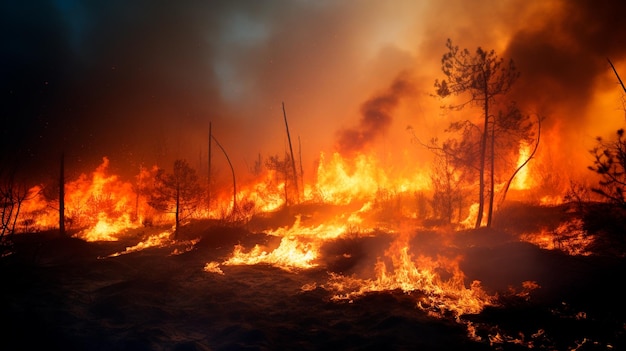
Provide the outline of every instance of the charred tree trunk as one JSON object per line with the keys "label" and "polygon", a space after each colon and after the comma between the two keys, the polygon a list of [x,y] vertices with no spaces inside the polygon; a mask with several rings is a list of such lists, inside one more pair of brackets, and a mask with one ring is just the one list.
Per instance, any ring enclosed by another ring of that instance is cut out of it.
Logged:
{"label": "charred tree trunk", "polygon": [[210,214],[212,195],[211,190],[211,186],[212,178],[211,180],[212,172],[211,166],[212,150],[212,124],[210,121],[209,126],[209,132],[208,155],[208,165],[207,188],[207,203],[209,214]]}
{"label": "charred tree trunk", "polygon": [[59,190],[59,231],[61,236],[66,236],[65,221],[65,215],[64,217],[65,210],[65,186],[64,165],[64,152],[61,156],[60,167]]}
{"label": "charred tree trunk", "polygon": [[540,142],[541,132],[541,118],[542,117],[538,116],[538,130],[537,139],[534,147],[528,158],[520,165],[516,169],[508,180],[503,191],[502,197],[498,203],[498,207],[502,206],[505,200],[508,191],[515,177],[519,172],[520,170],[524,168],[527,164],[534,156],[538,148]]}
{"label": "charred tree trunk", "polygon": [[608,61],[617,78],[625,93],[626,93],[626,87],[622,81],[613,64],[610,59],[607,58]]}
{"label": "charred tree trunk", "polygon": [[283,101],[282,106],[283,112],[286,129],[290,152],[291,162],[293,174],[293,180],[296,192],[296,203],[299,202],[300,192],[299,193],[298,178],[296,168],[294,155],[291,141],[289,129],[287,121],[287,119],[284,102]]}
{"label": "charred tree trunk", "polygon": [[180,227],[180,205],[181,207],[180,198],[180,184],[177,184],[176,188],[175,203],[175,223],[174,238],[176,239],[178,235],[178,231]]}
{"label": "charred tree trunk", "polygon": [[495,130],[496,124],[495,117],[493,117],[492,120],[491,143],[490,148],[490,178],[489,197],[487,221],[486,227],[490,228],[491,227],[493,215],[493,207],[495,191]]}
{"label": "charred tree trunk", "polygon": [[479,178],[479,206],[476,219],[475,228],[479,228],[482,223],[485,201],[484,190],[485,192],[485,171],[487,140],[488,136],[489,120],[488,118],[489,114],[489,104],[487,88],[486,82],[485,81],[484,102],[484,122],[483,133],[481,141],[480,155]]}
{"label": "charred tree trunk", "polygon": [[230,167],[232,175],[233,185],[233,203],[232,212],[233,216],[236,213],[237,209],[237,202],[236,195],[237,197],[236,182],[234,168],[230,160],[230,159],[225,150],[222,146],[214,136],[212,136],[212,138],[224,154]]}
{"label": "charred tree trunk", "polygon": [[298,136],[299,157],[300,176],[301,186],[301,188],[304,193],[304,178],[303,180],[304,174],[303,170],[302,157],[302,150],[300,136]]}

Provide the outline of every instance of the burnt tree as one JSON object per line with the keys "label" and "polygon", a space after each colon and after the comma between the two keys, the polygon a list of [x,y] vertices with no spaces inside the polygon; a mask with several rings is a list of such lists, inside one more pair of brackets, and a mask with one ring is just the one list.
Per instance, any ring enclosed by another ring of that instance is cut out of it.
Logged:
{"label": "burnt tree", "polygon": [[440,80],[435,80],[436,94],[441,97],[447,97],[451,95],[461,95],[466,96],[466,101],[448,107],[459,111],[468,105],[478,106],[482,111],[481,135],[479,143],[478,174],[479,187],[478,192],[478,202],[479,206],[475,226],[476,228],[481,227],[485,210],[485,205],[487,174],[491,175],[489,186],[489,196],[487,226],[490,227],[493,212],[494,186],[494,161],[493,152],[495,144],[496,123],[495,121],[496,115],[492,113],[492,108],[496,103],[497,97],[505,95],[519,76],[518,72],[512,60],[505,63],[503,58],[498,57],[494,50],[486,51],[479,46],[473,54],[467,49],[461,50],[448,39],[446,45],[448,51],[442,57],[442,71],[447,78]]}
{"label": "burnt tree", "polygon": [[295,202],[298,203],[300,195],[298,183],[298,177],[296,169],[295,159],[290,134],[284,102],[283,101],[282,107],[287,136],[288,140],[289,147],[290,153],[289,152],[290,157],[290,161],[292,170],[293,183],[295,188],[296,196]]}
{"label": "burnt tree", "polygon": [[592,191],[600,195],[610,202],[626,208],[626,139],[624,129],[618,129],[616,140],[610,141],[606,141],[599,137],[597,139],[597,146],[592,149],[591,152],[594,158],[594,164],[588,168],[600,175],[601,179],[597,188],[592,188]]}
{"label": "burnt tree", "polygon": [[62,153],[60,163],[59,189],[59,231],[61,236],[66,236],[65,221],[65,170],[64,153]]}
{"label": "burnt tree", "polygon": [[162,169],[158,170],[155,177],[155,183],[153,192],[150,196],[149,205],[156,209],[164,212],[173,213],[175,216],[175,231],[179,230],[181,221],[191,215],[198,205],[201,199],[201,189],[196,171],[187,164],[186,160],[176,160],[173,167],[173,171],[169,173]]}
{"label": "burnt tree", "polygon": [[[291,158],[289,154],[286,152],[282,158],[278,155],[269,156],[266,160],[265,164],[266,168],[270,170],[275,172],[281,176],[284,182],[284,196],[285,206],[288,206],[289,203],[297,199],[298,195],[295,190],[290,193],[289,189],[291,188],[290,184],[297,181],[293,175],[293,171]],[[294,186],[294,190],[298,188]]]}

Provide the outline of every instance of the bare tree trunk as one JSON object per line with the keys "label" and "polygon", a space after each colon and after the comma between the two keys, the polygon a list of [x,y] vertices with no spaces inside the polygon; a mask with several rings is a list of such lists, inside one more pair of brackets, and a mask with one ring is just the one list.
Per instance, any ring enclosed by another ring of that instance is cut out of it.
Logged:
{"label": "bare tree trunk", "polygon": [[209,213],[210,215],[211,204],[211,200],[212,192],[211,194],[212,171],[211,167],[212,167],[211,161],[212,155],[212,124],[210,121],[209,126],[209,132],[208,155],[208,166],[207,189],[207,204]]}
{"label": "bare tree trunk", "polygon": [[175,209],[175,223],[174,238],[176,239],[178,235],[178,231],[180,227],[180,185],[177,185],[176,188]]}
{"label": "bare tree trunk", "polygon": [[506,184],[501,198],[498,204],[498,207],[502,206],[505,200],[506,196],[511,184],[515,177],[521,169],[526,166],[529,161],[533,158],[538,148],[540,142],[541,132],[541,118],[542,117],[538,116],[538,130],[537,139],[533,150],[525,161],[516,169],[508,180]]}
{"label": "bare tree trunk", "polygon": [[495,185],[495,124],[495,116],[492,121],[491,141],[490,160],[490,190],[488,207],[487,224],[487,228],[491,228],[493,213],[493,209]]}
{"label": "bare tree trunk", "polygon": [[230,167],[232,175],[233,183],[233,205],[232,212],[233,216],[236,212],[237,208],[237,202],[236,198],[237,194],[236,185],[236,180],[235,175],[234,168],[230,160],[230,159],[225,150],[222,146],[214,136],[212,136],[212,139],[216,142],[217,146],[221,149],[225,156]]}
{"label": "bare tree trunk", "polygon": [[64,153],[62,153],[61,158],[60,167],[59,190],[59,231],[61,236],[66,236],[65,221],[65,215],[64,217],[65,210],[65,187],[64,164]]}
{"label": "bare tree trunk", "polygon": [[299,157],[300,176],[301,186],[301,188],[304,193],[304,177],[302,159],[302,150],[300,136],[298,136]]}
{"label": "bare tree trunk", "polygon": [[616,76],[625,93],[626,93],[626,87],[622,81],[613,64],[610,60],[610,59],[607,58],[608,61]]}
{"label": "bare tree trunk", "polygon": [[488,97],[487,92],[485,89],[484,98],[484,115],[485,113],[484,122],[483,133],[481,141],[480,159],[479,176],[479,206],[476,219],[475,228],[479,228],[482,223],[485,201],[484,195],[485,187],[485,173],[486,151],[487,142],[488,134],[488,118],[489,114],[488,103]]}
{"label": "bare tree trunk", "polygon": [[294,185],[296,189],[296,203],[298,203],[299,202],[300,194],[299,190],[297,173],[295,164],[295,160],[291,141],[290,135],[285,108],[284,102],[283,101],[282,106],[283,112],[286,129],[288,140],[290,152],[293,175],[293,177]]}

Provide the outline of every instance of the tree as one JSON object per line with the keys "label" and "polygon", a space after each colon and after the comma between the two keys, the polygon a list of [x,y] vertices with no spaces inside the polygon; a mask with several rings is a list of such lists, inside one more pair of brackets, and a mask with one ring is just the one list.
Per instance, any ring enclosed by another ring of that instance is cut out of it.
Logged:
{"label": "tree", "polygon": [[592,188],[592,191],[601,195],[610,202],[626,208],[626,142],[624,129],[620,129],[616,132],[617,136],[616,140],[608,142],[599,137],[597,139],[597,146],[590,151],[594,157],[594,164],[588,168],[601,176],[598,188]]}
{"label": "tree", "polygon": [[150,197],[149,205],[158,210],[175,214],[175,231],[177,232],[180,227],[181,221],[191,215],[198,205],[201,199],[201,190],[198,177],[196,171],[190,167],[186,161],[181,159],[174,161],[173,173],[166,173],[164,169],[159,169],[156,174],[154,190]]}
{"label": "tree", "polygon": [[65,158],[64,153],[62,153],[60,163],[59,189],[59,232],[61,236],[66,236],[65,219]]}
{"label": "tree", "polygon": [[295,188],[296,192],[296,198],[295,203],[299,202],[300,193],[298,187],[298,175],[296,169],[295,161],[291,139],[290,133],[287,121],[287,117],[284,103],[283,101],[282,106],[284,119],[288,141],[290,153],[289,152],[291,166],[292,170],[291,176],[293,177],[293,184]]}
{"label": "tree", "polygon": [[[509,142],[509,147],[511,147],[510,143],[522,141],[528,145],[534,144],[532,150],[524,160],[520,164],[516,165],[515,169],[508,179],[502,191],[501,197],[499,201],[499,205],[503,204],[508,191],[516,175],[524,168],[537,152],[541,136],[541,124],[544,117],[537,115],[536,134],[534,132],[533,123],[528,115],[522,116],[520,111],[516,106],[512,105],[508,113],[508,118],[501,118],[496,121],[502,121],[499,130],[503,132],[498,134],[505,137],[500,139]],[[506,145],[498,147],[498,150],[506,149]]]}
{"label": "tree", "polygon": [[447,79],[435,81],[436,94],[443,98],[451,95],[468,95],[468,100],[448,107],[458,110],[462,109],[467,105],[476,105],[482,109],[482,125],[478,159],[479,185],[478,193],[479,207],[475,227],[481,226],[485,209],[485,192],[486,174],[490,171],[491,178],[490,185],[487,226],[491,225],[494,191],[494,174],[496,126],[496,115],[491,113],[491,109],[496,103],[497,97],[506,94],[519,76],[518,72],[512,60],[504,64],[504,59],[497,56],[494,50],[486,51],[479,46],[473,54],[467,49],[460,51],[458,46],[453,46],[449,38],[446,44],[448,51],[442,56],[442,71]]}
{"label": "tree", "polygon": [[460,208],[463,200],[463,193],[461,187],[462,180],[454,166],[450,156],[444,152],[437,155],[431,176],[431,181],[433,188],[432,208],[436,217],[444,220],[448,223],[452,223],[452,221],[455,209]]}
{"label": "tree", "polygon": [[275,172],[281,175],[284,182],[284,194],[285,206],[288,206],[292,202],[298,202],[298,195],[297,180],[293,175],[293,164],[289,153],[286,153],[282,159],[279,155],[274,155],[267,158],[265,164],[266,168]]}
{"label": "tree", "polygon": [[28,189],[25,184],[16,180],[15,172],[0,172],[0,257],[10,253],[9,247],[12,235],[15,234],[15,230],[18,220],[23,202],[27,199],[28,193]]}

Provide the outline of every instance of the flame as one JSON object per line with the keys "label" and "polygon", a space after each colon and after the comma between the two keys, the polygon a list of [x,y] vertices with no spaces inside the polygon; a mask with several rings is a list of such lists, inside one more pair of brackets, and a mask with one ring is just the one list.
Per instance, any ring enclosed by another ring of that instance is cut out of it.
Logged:
{"label": "flame", "polygon": [[473,203],[469,208],[469,212],[467,217],[462,221],[460,222],[460,226],[466,229],[475,227],[475,223],[477,219],[479,211],[479,204],[477,203]]}
{"label": "flame", "polygon": [[[384,260],[379,258],[374,268],[376,275],[375,279],[362,279],[354,277],[347,277],[332,273],[327,288],[335,293],[333,300],[350,300],[370,292],[398,290],[409,293],[418,291],[426,295],[418,303],[418,307],[437,315],[452,312],[457,318],[463,314],[478,313],[487,305],[492,304],[492,298],[482,289],[480,281],[475,280],[466,287],[465,276],[459,266],[462,257],[447,258],[442,256],[432,257],[420,255],[414,258],[410,253],[407,239],[401,236],[398,240],[394,241],[385,253],[386,258],[392,262],[390,268]],[[443,278],[441,272],[450,278]]]}
{"label": "flame", "polygon": [[244,248],[240,245],[236,245],[232,257],[223,263],[225,265],[247,265],[263,263],[270,264],[288,270],[295,268],[311,268],[317,265],[311,261],[316,259],[318,255],[317,247],[313,244],[291,237],[282,237],[279,247],[268,253],[263,247],[256,245],[252,250],[247,253],[244,252]]}
{"label": "flame", "polygon": [[114,235],[126,230],[138,227],[140,223],[137,218],[133,218],[133,211],[139,211],[136,207],[136,194],[131,183],[120,180],[118,176],[109,174],[108,170],[109,164],[108,158],[104,157],[102,162],[91,175],[81,174],[79,178],[66,184],[66,213],[73,226],[89,228],[79,232],[76,236],[87,241],[117,240]]}
{"label": "flame", "polygon": [[140,242],[133,246],[128,247],[122,252],[118,252],[110,255],[107,257],[114,257],[133,252],[139,251],[147,248],[156,247],[162,247],[170,245],[173,241],[172,242],[171,237],[172,231],[165,231],[155,235],[151,235],[146,239]]}
{"label": "flame", "polygon": [[[109,159],[104,157],[102,163],[90,174],[80,174],[77,179],[66,182],[65,187],[65,219],[66,227],[78,231],[75,236],[87,241],[116,241],[125,231],[140,227],[146,215],[154,216],[154,212],[148,206],[145,198],[138,193],[138,188],[154,175],[156,168],[150,169],[142,168],[137,176],[134,184],[130,182],[121,180],[119,176],[109,173]],[[23,205],[21,226],[21,231],[36,231],[57,228],[59,223],[58,199],[53,201],[46,199],[44,187],[40,185],[36,185],[29,190],[29,195]]]}
{"label": "flame", "polygon": [[26,197],[27,200],[23,202],[21,210],[21,220],[18,230],[24,232],[46,230],[58,227],[59,219],[58,210],[54,211],[49,202],[44,195],[44,187],[41,185],[35,185],[29,189],[28,194]]}
{"label": "flame", "polygon": [[[334,300],[351,300],[372,292],[397,290],[417,296],[416,305],[434,315],[452,314],[458,318],[463,314],[478,313],[495,300],[483,290],[480,281],[468,281],[460,267],[463,256],[448,257],[440,255],[416,254],[409,244],[409,230],[401,227],[393,217],[384,222],[374,214],[382,209],[391,209],[391,214],[405,220],[417,212],[414,202],[410,205],[401,201],[405,197],[429,190],[430,180],[427,173],[385,164],[372,155],[358,153],[348,160],[339,153],[325,154],[321,152],[314,183],[302,186],[300,195],[304,202],[340,205],[341,211],[323,219],[321,224],[299,215],[292,225],[266,230],[265,234],[278,238],[276,246],[260,245],[249,248],[239,245],[234,246],[232,254],[221,263],[213,261],[205,264],[204,271],[224,275],[220,266],[267,264],[288,271],[293,271],[317,268],[322,264],[321,249],[325,243],[347,235],[365,236],[373,234],[375,227],[397,237],[365,276],[345,276],[334,272],[322,287],[331,292]],[[77,231],[76,236],[87,241],[114,241],[129,238],[124,234],[141,226],[146,218],[160,218],[148,206],[146,196],[141,191],[153,176],[156,168],[142,168],[133,182],[124,181],[109,172],[109,161],[105,156],[102,163],[91,174],[82,174],[76,179],[66,183],[66,222]],[[253,179],[238,186],[237,200],[242,216],[249,218],[256,213],[273,211],[285,205],[287,180],[276,171],[269,170],[255,175]],[[549,249],[560,249],[572,254],[587,254],[586,248],[591,239],[583,232],[581,223],[571,222],[554,230],[525,235],[523,239]],[[44,198],[42,186],[31,188],[24,209],[40,228],[51,228],[58,224],[58,213],[53,202]],[[172,238],[170,230],[153,235],[143,236],[139,242],[109,256],[113,257],[154,247],[181,246],[171,254],[177,254],[193,249],[194,241],[178,242]],[[232,202],[232,194],[221,188],[222,193],[216,192],[215,207],[200,207],[197,216],[207,218],[223,218],[226,209]],[[537,184],[529,170],[524,166],[511,186],[518,190],[532,189]],[[469,209],[467,218],[459,224],[463,227],[473,227],[479,205],[473,204]],[[518,165],[529,157],[530,147],[520,144]],[[302,289],[316,289],[318,284],[311,284]],[[527,291],[535,287],[530,284],[526,285]],[[161,215],[163,219],[172,220],[166,215]]]}
{"label": "flame", "polygon": [[295,223],[290,227],[286,227],[280,228],[274,231],[269,231],[267,234],[282,237],[278,247],[271,251],[267,248],[260,245],[255,245],[250,251],[246,252],[244,247],[237,244],[230,258],[223,262],[224,265],[252,265],[262,263],[272,265],[285,270],[313,268],[317,266],[316,260],[319,256],[319,250],[324,241],[336,238],[347,231],[347,225],[323,224],[316,226],[305,227],[301,226],[301,217],[297,216]]}
{"label": "flame", "polygon": [[344,205],[359,200],[373,199],[381,189],[392,190],[398,193],[410,193],[427,189],[430,181],[427,175],[418,171],[411,172],[410,176],[403,176],[399,170],[381,166],[379,161],[373,156],[359,153],[351,160],[346,160],[340,153],[334,152],[328,161],[325,154],[321,152],[317,172],[317,178],[315,190],[324,202]]}
{"label": "flame", "polygon": [[584,228],[584,222],[580,219],[576,218],[562,223],[554,230],[544,229],[537,233],[529,233],[521,236],[521,240],[528,242],[548,250],[558,250],[574,256],[587,256],[592,254],[589,249],[595,238],[594,236],[588,234]]}
{"label": "flame", "polygon": [[215,273],[220,275],[224,275],[224,273],[219,266],[219,263],[214,261],[208,263],[206,263],[204,268],[202,269],[206,272]]}
{"label": "flame", "polygon": [[95,225],[76,234],[76,237],[80,238],[86,241],[118,241],[117,233],[118,234],[127,229],[135,228],[139,225],[130,219],[129,214],[125,213],[117,218],[109,218],[107,214],[101,211],[98,215],[98,220]]}
{"label": "flame", "polygon": [[[530,189],[533,185],[531,176],[530,178],[529,164],[525,164],[516,175],[511,185],[511,189],[524,190]],[[519,149],[519,155],[516,167],[517,168],[521,167],[528,159],[531,153],[531,145],[525,142],[521,142]]]}

